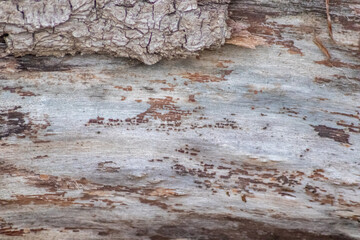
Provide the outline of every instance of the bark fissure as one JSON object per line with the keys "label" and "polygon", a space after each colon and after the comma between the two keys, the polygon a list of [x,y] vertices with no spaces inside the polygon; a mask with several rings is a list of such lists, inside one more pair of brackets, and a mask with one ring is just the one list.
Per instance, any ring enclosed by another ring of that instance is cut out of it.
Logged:
{"label": "bark fissure", "polygon": [[184,57],[195,54],[199,50],[221,46],[230,35],[226,24],[228,1],[218,0],[205,1],[189,0],[184,1],[176,0],[152,0],[148,1],[136,0],[123,0],[119,1],[109,0],[84,0],[75,2],[59,0],[48,0],[31,3],[24,1],[12,1],[0,2],[0,27],[6,30],[9,35],[6,39],[6,54],[11,54],[17,56],[32,54],[40,56],[47,56],[51,55],[60,56],[79,53],[85,54],[96,53],[103,53],[118,56],[135,58],[147,64],[154,64],[163,58]]}

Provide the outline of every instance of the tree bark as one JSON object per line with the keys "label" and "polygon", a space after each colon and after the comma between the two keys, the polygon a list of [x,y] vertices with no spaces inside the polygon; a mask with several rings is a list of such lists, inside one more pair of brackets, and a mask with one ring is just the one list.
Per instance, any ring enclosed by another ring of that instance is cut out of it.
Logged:
{"label": "tree bark", "polygon": [[18,56],[29,54],[40,56],[60,55],[81,53],[83,54],[96,53],[108,54],[116,56],[136,58],[147,64],[153,64],[164,58],[182,57],[190,55],[197,51],[221,46],[229,35],[226,23],[227,15],[227,0],[200,1],[194,0],[123,0],[119,1],[109,0],[85,0],[79,1],[63,0],[29,1],[24,0],[20,1],[0,1],[0,35],[5,35],[6,53]]}

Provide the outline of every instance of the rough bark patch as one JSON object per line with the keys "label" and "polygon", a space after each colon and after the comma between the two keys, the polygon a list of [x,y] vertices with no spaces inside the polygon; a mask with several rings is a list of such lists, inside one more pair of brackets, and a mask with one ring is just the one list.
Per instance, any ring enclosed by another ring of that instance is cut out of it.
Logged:
{"label": "rough bark patch", "polygon": [[229,0],[97,0],[83,0],[79,1],[69,0],[45,0],[33,2],[20,0],[22,1],[0,1],[0,42],[6,43],[6,54],[12,54],[16,56],[31,54],[42,56],[47,56],[51,55],[60,56],[67,54],[76,54],[103,53],[118,56],[135,58],[147,64],[153,64],[164,58],[185,57],[203,49],[218,47],[225,43],[225,38],[230,36],[226,22],[227,18],[227,9]]}

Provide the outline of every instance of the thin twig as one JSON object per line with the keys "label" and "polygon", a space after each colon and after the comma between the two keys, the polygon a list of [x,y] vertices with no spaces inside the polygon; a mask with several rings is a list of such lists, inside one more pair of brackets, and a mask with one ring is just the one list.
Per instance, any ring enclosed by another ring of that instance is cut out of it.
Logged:
{"label": "thin twig", "polygon": [[320,40],[320,39],[317,38],[315,34],[314,37],[313,41],[319,48],[322,52],[327,58],[327,60],[330,60],[331,59],[331,55],[330,54],[326,48]]}

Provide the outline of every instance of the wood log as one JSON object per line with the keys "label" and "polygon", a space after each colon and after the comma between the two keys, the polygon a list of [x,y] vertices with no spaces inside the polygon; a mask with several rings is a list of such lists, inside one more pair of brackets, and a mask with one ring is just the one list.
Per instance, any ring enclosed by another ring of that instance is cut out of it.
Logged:
{"label": "wood log", "polygon": [[[207,50],[186,59],[164,60],[150,67],[134,60],[94,54],[57,57],[16,56],[8,55],[0,59],[0,239],[148,239],[152,240],[175,239],[247,239],[251,240],[296,239],[360,239],[360,69],[358,33],[358,6],[356,0],[328,2],[333,41],[329,33],[326,1],[233,1],[229,5],[228,26],[232,28],[232,37],[224,47],[213,51]],[[3,36],[3,49],[10,36]],[[10,3],[0,0],[0,5]]]}

